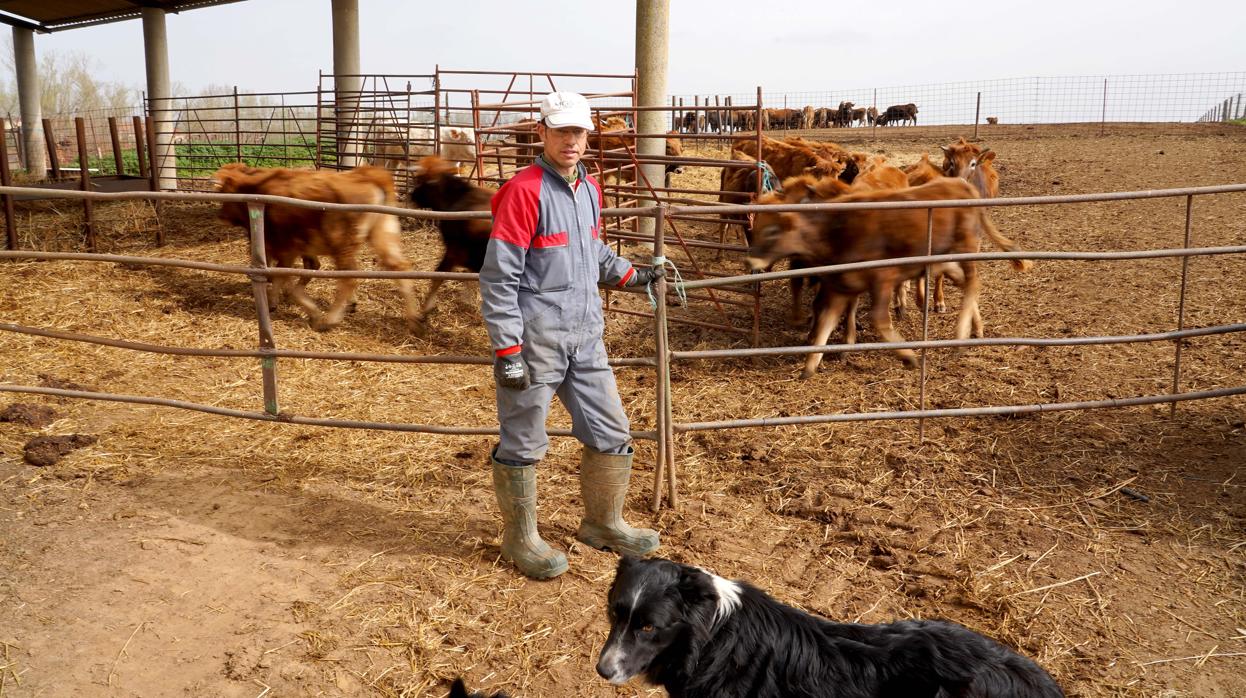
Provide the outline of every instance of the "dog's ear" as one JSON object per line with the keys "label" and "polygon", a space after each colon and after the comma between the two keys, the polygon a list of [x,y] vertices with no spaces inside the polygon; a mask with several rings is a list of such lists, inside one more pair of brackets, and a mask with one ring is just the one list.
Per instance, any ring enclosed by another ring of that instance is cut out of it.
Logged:
{"label": "dog's ear", "polygon": [[714,588],[712,580],[708,574],[697,568],[681,564],[678,585],[679,596],[691,608],[708,602],[712,606],[717,603],[717,593]]}
{"label": "dog's ear", "polygon": [[463,679],[460,677],[455,679],[450,689],[449,698],[468,698],[468,694]]}
{"label": "dog's ear", "polygon": [[633,567],[638,562],[638,558],[634,557],[630,555],[624,554],[620,558],[616,573],[616,575]]}

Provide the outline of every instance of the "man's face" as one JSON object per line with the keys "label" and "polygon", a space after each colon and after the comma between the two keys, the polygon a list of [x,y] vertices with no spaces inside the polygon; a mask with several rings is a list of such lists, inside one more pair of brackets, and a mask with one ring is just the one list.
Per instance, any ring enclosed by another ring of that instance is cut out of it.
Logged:
{"label": "man's face", "polygon": [[576,167],[586,150],[588,131],[584,128],[572,126],[560,128],[549,128],[542,123],[537,126],[538,135],[544,143],[544,154],[546,159],[562,169],[570,170]]}

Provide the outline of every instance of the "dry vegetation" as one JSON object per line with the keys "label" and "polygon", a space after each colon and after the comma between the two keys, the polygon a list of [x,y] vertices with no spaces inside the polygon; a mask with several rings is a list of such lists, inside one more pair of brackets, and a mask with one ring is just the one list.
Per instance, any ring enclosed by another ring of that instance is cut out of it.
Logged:
{"label": "dry vegetation", "polygon": [[[486,462],[488,438],[334,430],[240,421],[163,408],[9,395],[0,401],[45,404],[56,416],[44,427],[0,420],[0,695],[443,695],[451,677],[521,696],[659,696],[647,686],[609,687],[591,668],[606,632],[602,603],[616,558],[573,542],[579,511],[574,442],[557,438],[542,471],[542,529],[570,557],[571,571],[553,583],[528,582],[498,560],[498,525]],[[752,581],[785,601],[837,619],[877,622],[900,617],[947,617],[998,638],[1039,659],[1074,696],[1234,696],[1246,693],[1246,497],[1238,474],[1246,460],[1246,401],[1239,397],[1165,407],[928,422],[924,443],[911,422],[700,432],[678,438],[681,509],[647,514],[653,447],[642,443],[630,505],[633,518],[662,530],[663,555]],[[13,323],[179,346],[252,347],[257,337],[249,284],[240,278],[178,270],[70,263],[5,262],[0,277],[0,320]],[[1216,125],[1172,133],[1119,133],[1097,139],[1053,128],[990,133],[1005,196],[1126,190],[1246,181],[1244,130]],[[1158,333],[1176,325],[1179,260],[1042,264],[1027,276],[986,264],[983,309],[988,336]],[[1163,393],[1172,383],[1172,344],[1041,349],[988,348],[931,355],[927,405],[941,407],[1049,402]],[[889,355],[856,353],[799,382],[796,357],[677,364],[673,373],[678,421],[914,408],[918,377]],[[419,423],[487,425],[493,420],[492,381],[487,367],[282,360],[280,407],[294,414]],[[259,366],[252,360],[183,358],[54,341],[0,332],[0,381],[169,397],[240,409],[260,410]],[[288,306],[277,315],[277,344],[292,349],[483,356],[487,341],[473,304],[447,293],[425,339],[404,334],[394,284],[375,280],[362,285],[358,310],[333,332],[318,335]],[[1028,248],[1092,250],[1180,246],[1184,211],[1181,199],[998,210],[1000,229]],[[150,205],[100,206],[104,250],[245,264],[246,246],[203,205],[164,206],[167,246],[155,248]],[[1244,321],[1246,259],[1202,258],[1191,261],[1187,327]],[[1184,349],[1182,390],[1239,385],[1246,374],[1246,346],[1239,335],[1192,339]],[[19,209],[25,247],[68,250],[80,244],[78,209],[62,201]],[[1246,195],[1196,199],[1193,236],[1198,245],[1243,244]],[[620,390],[636,429],[653,428],[653,370],[619,369]],[[651,354],[651,321],[612,313],[606,331],[612,356]],[[53,466],[35,467],[23,461],[23,446],[33,435],[97,436]],[[771,285],[765,292],[761,334],[767,344],[800,344],[803,332],[784,325],[786,289]],[[745,346],[747,338],[676,324],[674,349]],[[946,140],[908,138],[867,144],[905,164]],[[419,268],[432,268],[440,254],[434,233],[421,227],[406,239]],[[717,183],[717,172],[694,169],[675,179],[677,187]],[[932,317],[932,337],[951,336],[951,317]],[[703,253],[700,262],[727,271],[740,263]],[[909,316],[897,329],[918,338],[921,320]],[[717,237],[709,226],[683,225],[682,234]],[[716,320],[718,312],[699,306],[678,314]],[[747,326],[748,312],[736,307],[731,320]],[[313,292],[326,299],[330,285],[316,280]],[[551,425],[568,425],[560,407]]]}

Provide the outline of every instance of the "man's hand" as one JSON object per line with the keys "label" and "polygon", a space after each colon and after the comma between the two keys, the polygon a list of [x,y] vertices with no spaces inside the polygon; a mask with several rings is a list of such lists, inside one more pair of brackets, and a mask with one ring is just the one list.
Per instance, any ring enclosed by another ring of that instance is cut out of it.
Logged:
{"label": "man's hand", "polygon": [[520,354],[516,353],[505,356],[499,356],[495,358],[494,371],[495,379],[498,385],[505,388],[517,390],[527,389],[530,385],[530,379],[528,369]]}
{"label": "man's hand", "polygon": [[660,278],[665,278],[665,270],[664,266],[656,266],[645,268],[634,268],[635,272],[627,284],[627,286],[645,286]]}

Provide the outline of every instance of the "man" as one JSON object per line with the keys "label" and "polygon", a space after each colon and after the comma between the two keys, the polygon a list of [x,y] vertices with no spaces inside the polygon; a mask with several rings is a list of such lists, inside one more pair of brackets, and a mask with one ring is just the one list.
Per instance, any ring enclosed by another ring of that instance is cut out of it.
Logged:
{"label": "man", "polygon": [[600,239],[602,191],[581,162],[592,126],[588,103],[579,93],[553,92],[543,100],[537,132],[545,147],[542,156],[506,183],[491,200],[494,222],[480,279],[483,315],[495,354],[496,397],[501,434],[491,458],[496,495],[503,517],[502,555],[526,575],[540,580],[555,577],[567,569],[567,559],[538,536],[536,524],[536,465],[549,447],[545,425],[550,401],[556,393],[573,418],[573,434],[583,445],[579,477],[585,513],[576,537],[595,548],[641,556],[658,548],[657,532],[630,527],[621,516],[633,459],[629,428],[603,342],[604,319],[598,281],[619,286],[644,286],[662,274],[661,269],[635,269]]}

